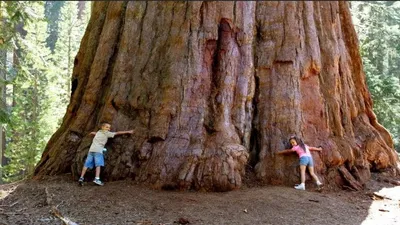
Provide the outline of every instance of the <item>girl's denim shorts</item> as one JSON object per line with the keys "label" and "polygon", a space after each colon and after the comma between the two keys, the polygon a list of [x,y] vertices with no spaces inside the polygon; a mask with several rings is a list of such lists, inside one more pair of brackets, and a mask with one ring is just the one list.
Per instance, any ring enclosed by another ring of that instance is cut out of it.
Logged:
{"label": "girl's denim shorts", "polygon": [[303,165],[313,167],[314,165],[312,157],[308,156],[304,156],[300,157],[300,165]]}

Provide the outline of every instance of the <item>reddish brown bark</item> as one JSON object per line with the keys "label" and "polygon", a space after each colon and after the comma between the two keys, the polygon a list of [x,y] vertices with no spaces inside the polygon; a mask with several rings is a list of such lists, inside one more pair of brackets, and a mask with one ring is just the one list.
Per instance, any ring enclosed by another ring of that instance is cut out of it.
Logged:
{"label": "reddish brown bark", "polygon": [[118,137],[109,141],[104,180],[113,180],[131,178],[158,188],[188,188],[223,191],[241,187],[246,167],[253,168],[257,178],[267,183],[291,185],[298,181],[297,156],[275,156],[275,152],[284,149],[289,135],[296,134],[304,139],[307,144],[324,148],[324,152],[314,154],[317,172],[329,187],[350,186],[359,190],[370,175],[370,170],[399,172],[398,162],[389,133],[378,123],[372,111],[372,101],[366,85],[356,36],[346,2],[134,2],[95,2],[89,24],[76,59],[72,79],[71,101],[61,127],[50,140],[36,169],[35,175],[50,175],[71,172],[77,177],[92,139],[87,134],[95,129],[99,121],[110,121],[114,130],[135,129],[134,135]]}

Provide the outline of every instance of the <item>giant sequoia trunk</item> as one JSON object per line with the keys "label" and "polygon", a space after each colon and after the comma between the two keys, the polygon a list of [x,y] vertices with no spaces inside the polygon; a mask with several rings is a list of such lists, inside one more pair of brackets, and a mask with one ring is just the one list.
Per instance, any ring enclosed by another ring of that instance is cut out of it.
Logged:
{"label": "giant sequoia trunk", "polygon": [[121,136],[109,140],[103,180],[131,179],[160,188],[173,188],[224,191],[241,187],[245,173],[255,172],[256,178],[270,184],[291,185],[298,181],[297,156],[275,156],[275,152],[285,149],[289,135],[296,134],[304,139],[307,144],[314,146],[323,145],[323,153],[313,153],[316,164],[316,170],[331,187],[350,186],[360,190],[372,171],[390,170],[399,173],[398,161],[390,135],[377,121],[372,109],[372,101],[366,85],[356,36],[346,2],[132,2],[95,2],[91,18],[76,58],[72,78],[71,100],[60,128],[51,138],[35,171],[35,175],[52,175],[71,172],[76,177],[80,171],[92,139],[87,133],[96,130],[100,121],[110,121],[113,130],[134,129],[134,134]]}

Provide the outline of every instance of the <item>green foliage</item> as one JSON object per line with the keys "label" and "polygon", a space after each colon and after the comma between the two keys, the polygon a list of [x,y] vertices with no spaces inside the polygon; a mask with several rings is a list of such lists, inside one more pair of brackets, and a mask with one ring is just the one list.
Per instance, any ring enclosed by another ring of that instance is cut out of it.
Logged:
{"label": "green foliage", "polygon": [[36,2],[29,6],[30,13],[35,16],[34,20],[25,23],[23,27],[27,34],[16,40],[19,55],[18,62],[14,66],[17,71],[16,77],[12,80],[13,96],[13,107],[11,108],[10,125],[7,130],[7,142],[6,157],[10,159],[10,163],[4,167],[4,174],[5,180],[12,180],[33,172],[34,165],[37,161],[51,131],[46,128],[49,126],[45,116],[48,110],[48,105],[46,89],[49,84],[46,75],[49,64],[50,51],[45,45],[47,36],[46,29],[47,24],[44,19],[44,11],[43,4]]}
{"label": "green foliage", "polygon": [[372,96],[374,103],[374,111],[377,116],[379,122],[390,131],[394,141],[396,150],[400,153],[400,70],[400,2],[379,2],[375,1],[373,2],[352,2],[351,7],[351,11],[353,15],[353,19],[359,39],[362,58],[367,80],[367,84]]}
{"label": "green foliage", "polygon": [[3,124],[9,123],[9,116],[8,112],[4,109],[1,109],[0,107],[0,123]]}
{"label": "green foliage", "polygon": [[58,38],[55,44],[54,54],[52,54],[52,60],[54,63],[54,67],[49,72],[49,78],[52,82],[52,86],[48,90],[51,97],[50,101],[52,105],[53,112],[51,116],[51,120],[58,120],[58,123],[53,123],[52,125],[54,130],[61,124],[61,120],[65,113],[66,108],[70,98],[71,90],[71,78],[73,67],[73,62],[77,53],[78,49],[89,19],[90,13],[89,2],[86,2],[86,11],[82,19],[78,19],[78,1],[66,1],[62,7],[60,13],[60,19],[58,23],[59,27],[58,31]]}
{"label": "green foliage", "polygon": [[15,27],[23,21],[28,20],[29,16],[32,13],[28,10],[25,10],[25,6],[30,3],[22,2],[12,2],[0,1],[0,59],[0,125],[9,123],[9,113],[6,107],[5,98],[5,89],[8,82],[6,75],[6,51],[13,47],[14,42],[16,35],[15,31]]}
{"label": "green foliage", "polygon": [[[1,57],[0,60],[0,130],[1,128],[1,124],[5,124],[9,123],[9,116],[6,108],[5,95],[5,89],[7,82],[7,81],[5,78],[5,66],[3,65],[3,61],[5,61],[5,57]],[[2,51],[3,50],[0,50],[0,55]],[[3,52],[5,51],[4,49]]]}
{"label": "green foliage", "polygon": [[[33,2],[25,3],[18,2],[8,4],[11,8],[3,15],[7,15],[7,32],[0,33],[8,37],[7,47],[3,47],[8,55],[14,55],[2,60],[7,76],[7,80],[3,79],[2,84],[7,86],[8,109],[0,110],[0,120],[4,120],[9,122],[6,128],[7,145],[5,154],[8,164],[3,167],[3,180],[8,181],[13,181],[21,179],[32,173],[50,137],[58,128],[60,120],[65,113],[66,107],[69,100],[69,93],[70,79],[72,72],[73,62],[88,21],[89,12],[85,12],[86,17],[80,20],[77,19],[77,2],[64,2],[58,16],[54,17],[54,13],[46,10],[44,2]],[[61,6],[56,2],[46,2],[46,6],[50,4]],[[87,10],[90,10],[89,2],[85,2]],[[49,34],[56,34],[57,38],[50,38]],[[52,40],[54,48],[50,50]],[[20,20],[14,20],[10,18],[17,18]]]}

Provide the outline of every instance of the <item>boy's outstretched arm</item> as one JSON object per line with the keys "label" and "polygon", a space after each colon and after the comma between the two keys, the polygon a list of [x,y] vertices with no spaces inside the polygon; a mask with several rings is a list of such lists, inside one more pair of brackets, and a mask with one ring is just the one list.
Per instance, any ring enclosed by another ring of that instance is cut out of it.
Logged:
{"label": "boy's outstretched arm", "polygon": [[288,153],[295,152],[295,151],[291,149],[288,149],[284,150],[274,153],[279,155],[280,154],[284,154]]}
{"label": "boy's outstretched arm", "polygon": [[317,147],[313,147],[309,146],[309,150],[312,151],[322,151],[322,147],[321,146]]}
{"label": "boy's outstretched arm", "polygon": [[115,135],[129,134],[133,134],[133,130],[128,130],[130,131],[121,131],[115,132]]}

